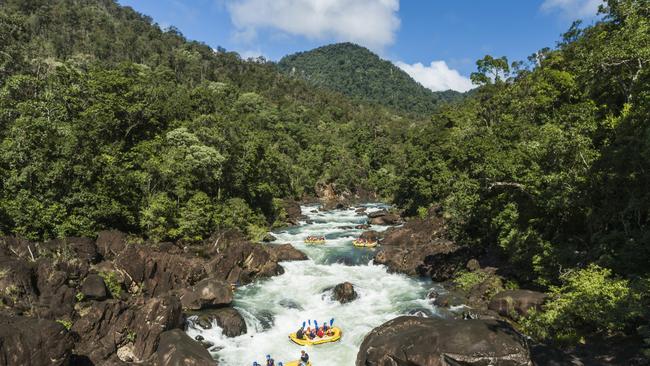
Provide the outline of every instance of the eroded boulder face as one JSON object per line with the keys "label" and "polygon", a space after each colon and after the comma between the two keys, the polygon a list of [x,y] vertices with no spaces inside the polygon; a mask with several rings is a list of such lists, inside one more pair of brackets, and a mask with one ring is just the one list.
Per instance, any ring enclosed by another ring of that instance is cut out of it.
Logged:
{"label": "eroded boulder face", "polygon": [[204,245],[208,247],[212,254],[213,259],[205,265],[206,271],[209,276],[231,283],[247,284],[258,278],[269,277],[283,273],[283,269],[274,259],[266,246],[252,243],[242,237],[240,233],[232,231],[213,235]]}
{"label": "eroded boulder face", "polygon": [[378,241],[381,236],[382,235],[378,232],[373,230],[363,232],[360,236],[360,238],[363,239],[371,241]]}
{"label": "eroded boulder face", "polygon": [[285,215],[284,220],[286,224],[294,226],[299,225],[299,221],[306,219],[306,216],[302,214],[302,211],[300,205],[297,201],[290,199],[286,199],[282,201],[282,207],[284,211]]}
{"label": "eroded boulder face", "polygon": [[59,323],[50,320],[22,317],[12,317],[0,315],[0,365],[30,365],[35,366],[68,365],[74,344],[71,334]]}
{"label": "eroded boulder face", "polygon": [[198,342],[192,339],[181,330],[176,329],[162,333],[160,337],[160,342],[156,352],[155,363],[156,366],[217,366],[217,362],[213,360],[208,351]]}
{"label": "eroded boulder face", "polygon": [[113,263],[115,268],[126,275],[126,286],[131,287],[132,283],[144,287],[144,294],[151,297],[163,295],[172,290],[179,290],[195,284],[200,280],[206,277],[205,260],[199,258],[172,252],[162,244],[157,247],[133,244],[128,244],[116,255]]}
{"label": "eroded boulder face", "polygon": [[184,309],[198,310],[230,305],[233,299],[233,292],[230,284],[220,280],[211,278],[203,280],[190,289],[187,289],[182,292],[181,300]]}
{"label": "eroded boulder face", "polygon": [[[390,271],[404,273],[410,275],[431,276],[433,271],[439,269],[428,264],[429,258],[441,254],[450,254],[462,249],[448,238],[446,224],[443,218],[435,216],[424,220],[416,219],[409,221],[400,227],[389,228],[384,234],[381,250],[376,253],[374,259],[374,263],[386,265]],[[466,260],[461,263],[466,264]]]}
{"label": "eroded boulder face", "polygon": [[380,216],[372,218],[370,218],[369,223],[373,225],[397,225],[402,223],[402,220],[400,216],[396,214],[391,213],[387,213],[387,214]]}
{"label": "eroded boulder face", "polygon": [[236,309],[230,308],[224,308],[220,309],[216,309],[202,312],[198,315],[196,322],[202,329],[211,329],[214,323],[222,329],[224,335],[228,337],[236,337],[246,333],[247,331],[247,327],[244,319]]}
{"label": "eroded boulder face", "polygon": [[102,300],[108,297],[108,291],[106,287],[105,283],[102,277],[96,274],[92,274],[87,276],[82,285],[81,290],[85,298],[97,300]]}
{"label": "eroded boulder face", "polygon": [[0,271],[3,275],[0,278],[0,304],[13,308],[17,313],[21,313],[30,309],[30,304],[35,301],[37,291],[36,286],[35,274],[32,268],[26,261],[15,258],[0,256]]}
{"label": "eroded boulder face", "polygon": [[450,366],[454,365],[473,366],[497,365],[502,366],[532,366],[529,349],[524,338],[506,323],[493,320],[460,320],[403,316],[392,320],[375,329],[367,335],[360,347],[356,362],[356,366]]}
{"label": "eroded boulder face", "polygon": [[294,261],[307,260],[308,258],[304,253],[299,250],[295,248],[290,244],[283,244],[279,245],[267,245],[266,247],[270,254],[272,259],[277,262],[286,261]]}
{"label": "eroded boulder face", "polygon": [[71,330],[79,339],[75,347],[75,352],[83,355],[96,364],[103,364],[109,361],[116,361],[118,347],[130,345],[131,355],[135,361],[139,362],[149,360],[157,349],[161,332],[182,327],[183,321],[180,300],[173,296],[153,298],[148,300],[140,299],[136,302],[130,303],[113,299],[100,302],[90,302],[80,309],[81,318],[74,323]]}

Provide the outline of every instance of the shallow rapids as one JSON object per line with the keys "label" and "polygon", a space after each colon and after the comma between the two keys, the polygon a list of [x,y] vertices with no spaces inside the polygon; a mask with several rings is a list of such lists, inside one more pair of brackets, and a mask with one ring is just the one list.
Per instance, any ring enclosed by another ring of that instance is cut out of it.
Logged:
{"label": "shallow rapids", "polygon": [[[388,273],[385,267],[373,265],[371,261],[375,249],[355,248],[351,242],[364,231],[353,227],[367,222],[367,217],[357,215],[354,210],[340,210],[318,213],[315,206],[304,206],[301,211],[309,217],[310,223],[302,222],[300,226],[273,232],[277,244],[289,243],[309,256],[310,260],[306,261],[281,263],[285,270],[284,274],[238,288],[235,294],[234,306],[244,316],[248,329],[247,334],[233,338],[223,336],[219,327],[214,324],[212,329],[204,330],[193,323],[193,318],[188,319],[188,334],[193,338],[199,334],[216,345],[209,350],[221,365],[230,366],[252,365],[253,361],[263,362],[269,353],[275,360],[285,362],[297,359],[302,348],[288,340],[288,334],[297,330],[304,321],[315,320],[320,324],[334,318],[334,325],[343,329],[343,336],[340,342],[303,348],[310,354],[313,364],[319,366],[354,365],[358,349],[366,334],[379,325],[400,315],[416,313],[437,316],[437,309],[425,298],[432,285],[431,281],[422,281],[402,275]],[[346,281],[351,282],[359,296],[356,300],[343,305],[331,299],[331,290],[335,285]],[[325,236],[328,242],[323,245],[304,245],[303,240],[310,235]],[[366,205],[368,212],[380,209],[380,205]],[[382,231],[388,227],[372,226],[372,230]]]}

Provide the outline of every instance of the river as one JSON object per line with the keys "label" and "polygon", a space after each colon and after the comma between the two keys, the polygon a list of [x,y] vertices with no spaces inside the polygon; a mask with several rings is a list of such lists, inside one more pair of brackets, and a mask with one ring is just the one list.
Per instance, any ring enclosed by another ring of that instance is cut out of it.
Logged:
{"label": "river", "polygon": [[[273,232],[277,239],[275,243],[288,243],[307,254],[310,259],[306,261],[280,263],[286,271],[283,275],[263,280],[238,288],[235,294],[234,306],[245,317],[248,333],[231,339],[223,336],[219,327],[206,330],[194,325],[193,318],[189,318],[187,333],[193,338],[199,334],[216,345],[210,351],[222,366],[241,366],[263,361],[268,353],[276,360],[285,362],[297,359],[302,348],[288,340],[288,334],[298,329],[303,321],[316,320],[319,324],[334,318],[334,325],[343,329],[343,336],[340,342],[304,348],[310,355],[315,366],[354,365],[358,349],[366,334],[379,325],[400,315],[420,313],[435,317],[439,312],[427,299],[427,294],[434,285],[429,281],[411,278],[404,275],[388,273],[385,267],[372,264],[374,249],[355,248],[351,242],[364,231],[353,227],[367,222],[367,217],[357,215],[354,210],[316,211],[318,206],[302,206],[303,213],[309,217],[310,223],[303,222],[298,226]],[[331,299],[331,288],[344,281],[351,282],[360,297],[345,305]],[[326,236],[327,244],[310,246],[302,242],[309,235]],[[366,204],[369,213],[384,207],[376,204]],[[386,226],[372,226],[371,230],[384,231]]]}

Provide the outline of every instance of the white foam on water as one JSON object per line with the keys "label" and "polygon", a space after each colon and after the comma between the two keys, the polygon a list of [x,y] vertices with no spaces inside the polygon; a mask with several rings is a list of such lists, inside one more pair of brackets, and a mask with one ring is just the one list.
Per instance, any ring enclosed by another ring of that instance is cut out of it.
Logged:
{"label": "white foam on water", "polygon": [[[214,343],[213,356],[219,359],[220,365],[230,366],[250,364],[256,360],[261,363],[269,353],[277,361],[285,362],[297,359],[304,348],[310,355],[315,366],[353,365],[360,345],[364,338],[372,329],[393,318],[417,310],[432,314],[439,314],[426,295],[432,286],[431,282],[410,278],[404,275],[388,273],[384,266],[373,265],[368,259],[372,257],[372,249],[354,248],[351,243],[363,230],[345,228],[341,226],[354,226],[366,222],[368,218],[356,214],[354,210],[341,210],[313,213],[314,206],[304,206],[303,213],[316,222],[274,233],[277,243],[291,243],[310,257],[307,261],[281,263],[285,270],[285,274],[237,288],[234,305],[246,319],[248,333],[234,338],[224,337],[218,325],[206,331],[195,325],[190,317],[187,332],[193,338],[200,334],[207,340]],[[340,342],[302,348],[288,340],[289,333],[294,332],[302,325],[303,321],[314,320],[320,323],[335,318],[334,325],[343,329],[343,336]],[[331,290],[335,285],[346,281],[351,282],[359,296],[356,300],[343,305],[331,299]],[[337,263],[326,263],[331,255],[347,255],[360,263],[351,266]],[[305,245],[302,240],[311,235],[322,235],[329,239],[325,245]],[[368,212],[379,210],[381,206],[369,205]],[[385,230],[386,227],[372,226],[373,230]]]}

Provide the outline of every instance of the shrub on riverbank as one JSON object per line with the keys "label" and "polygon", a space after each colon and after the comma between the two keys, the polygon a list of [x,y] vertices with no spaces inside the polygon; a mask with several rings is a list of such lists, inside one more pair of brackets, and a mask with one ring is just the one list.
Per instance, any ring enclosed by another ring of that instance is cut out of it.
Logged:
{"label": "shrub on riverbank", "polygon": [[561,344],[574,344],[578,342],[584,342],[584,337],[593,334],[607,336],[615,332],[623,331],[627,325],[639,315],[639,309],[640,294],[634,291],[629,281],[612,275],[612,271],[595,265],[591,265],[584,269],[571,271],[562,276],[562,286],[552,287],[550,300],[544,305],[541,311],[532,310],[528,316],[522,319],[522,325],[526,332],[539,340],[550,341]]}

